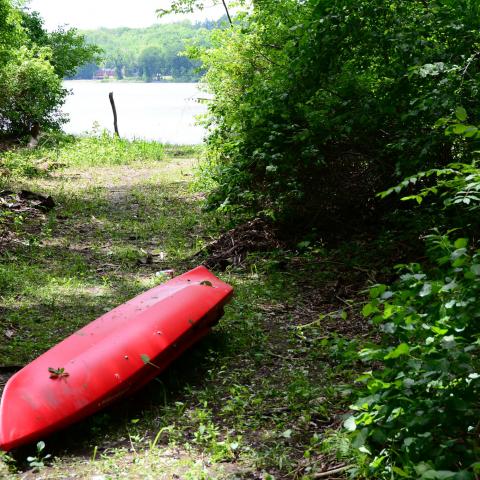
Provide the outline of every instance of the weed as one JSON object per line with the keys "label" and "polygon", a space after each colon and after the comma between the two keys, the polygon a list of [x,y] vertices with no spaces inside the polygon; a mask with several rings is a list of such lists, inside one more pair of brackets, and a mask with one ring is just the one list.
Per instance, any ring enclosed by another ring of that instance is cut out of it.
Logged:
{"label": "weed", "polygon": [[6,453],[0,450],[0,478],[8,478],[15,473],[17,469],[15,459]]}
{"label": "weed", "polygon": [[45,454],[44,451],[46,446],[44,441],[39,441],[36,445],[36,455],[27,457],[27,461],[29,465],[32,469],[37,470],[45,466],[45,461],[51,458],[51,454]]}

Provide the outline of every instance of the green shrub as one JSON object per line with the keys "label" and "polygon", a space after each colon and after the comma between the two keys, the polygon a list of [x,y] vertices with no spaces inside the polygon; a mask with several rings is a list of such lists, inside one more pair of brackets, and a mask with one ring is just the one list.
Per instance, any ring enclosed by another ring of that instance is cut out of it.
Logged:
{"label": "green shrub", "polygon": [[32,51],[22,46],[0,71],[0,88],[2,92],[0,99],[0,133],[23,134],[31,130],[32,126],[37,123],[52,127],[58,126],[63,121],[59,109],[63,103],[66,93],[62,86],[62,81],[55,73],[54,69],[48,60],[49,50]]}
{"label": "green shrub", "polygon": [[64,102],[67,91],[62,88],[63,76],[73,74],[78,66],[93,60],[100,50],[95,46],[86,44],[83,36],[78,34],[75,29],[66,30],[61,28],[54,32],[49,33],[43,27],[43,21],[38,13],[28,11],[23,2],[11,0],[0,0],[0,135],[8,137],[20,137],[29,133],[36,124],[44,129],[58,127],[63,121],[60,109]]}
{"label": "green shrub", "polygon": [[[360,379],[366,384],[362,394],[353,407],[358,413],[346,422],[346,427],[353,431],[353,445],[374,455],[370,467],[380,477],[382,472],[388,479],[393,474],[413,478],[474,478],[472,471],[480,472],[480,445],[479,441],[480,419],[480,250],[471,251],[465,238],[450,239],[448,235],[435,235],[429,236],[428,245],[437,267],[427,274],[418,263],[407,266],[398,283],[392,287],[377,285],[370,290],[371,300],[364,308],[364,313],[383,333],[383,344],[362,350],[358,356],[363,360],[372,363],[372,369]],[[471,472],[459,475],[458,471]],[[374,369],[380,364],[382,368]]]}
{"label": "green shrub", "polygon": [[210,107],[208,147],[210,159],[210,174],[217,185],[209,197],[212,207],[236,204],[257,211],[262,209],[277,217],[306,219],[308,223],[326,216],[331,219],[351,211],[353,219],[369,212],[374,194],[402,177],[423,169],[443,166],[451,160],[452,141],[433,126],[438,118],[450,114],[461,95],[467,108],[478,109],[479,32],[480,6],[475,0],[439,0],[434,2],[393,0],[306,0],[266,0],[258,3],[230,29],[215,32],[212,38],[213,47],[199,54],[208,70],[206,80],[215,97]]}
{"label": "green shrub", "polygon": [[372,369],[359,379],[365,384],[353,408],[358,412],[345,422],[354,446],[373,457],[367,470],[382,478],[399,477],[429,479],[474,479],[480,472],[480,248],[466,238],[453,236],[459,229],[475,233],[478,227],[475,222],[480,204],[480,171],[477,167],[479,128],[464,123],[467,119],[467,112],[459,106],[453,118],[442,119],[437,125],[447,126],[445,134],[454,138],[452,156],[457,162],[444,168],[417,173],[380,195],[411,190],[404,200],[413,200],[437,213],[437,221],[443,220],[443,228],[449,233],[441,235],[438,231],[426,238],[430,263],[400,266],[404,273],[394,286],[376,285],[370,291],[371,300],[362,311],[382,333],[382,342],[359,352],[358,358],[371,364]]}

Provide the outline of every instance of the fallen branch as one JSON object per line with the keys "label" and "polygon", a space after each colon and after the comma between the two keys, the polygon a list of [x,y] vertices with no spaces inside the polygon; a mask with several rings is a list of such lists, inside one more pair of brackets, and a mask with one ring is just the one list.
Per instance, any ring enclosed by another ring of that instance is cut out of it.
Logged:
{"label": "fallen branch", "polygon": [[222,235],[216,240],[210,243],[190,258],[192,259],[203,255],[207,258],[202,263],[209,268],[225,269],[229,265],[238,265],[243,262],[250,252],[266,251],[278,249],[282,246],[276,235],[276,232],[270,224],[259,218],[257,218],[248,222],[238,226]]}
{"label": "fallen branch", "polygon": [[322,472],[317,473],[313,475],[313,478],[317,479],[318,478],[326,478],[336,474],[341,473],[353,467],[352,465],[349,465],[345,466],[330,470]]}

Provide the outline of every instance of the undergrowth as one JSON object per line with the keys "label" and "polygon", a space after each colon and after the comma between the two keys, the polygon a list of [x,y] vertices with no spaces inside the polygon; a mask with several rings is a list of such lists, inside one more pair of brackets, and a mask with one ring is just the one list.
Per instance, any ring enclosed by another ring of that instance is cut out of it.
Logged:
{"label": "undergrowth", "polygon": [[358,413],[348,419],[344,425],[351,431],[352,445],[370,457],[363,471],[380,478],[400,477],[405,478],[469,480],[480,476],[480,406],[478,400],[480,393],[480,336],[479,323],[480,251],[476,236],[480,186],[478,164],[478,143],[480,136],[478,127],[466,124],[468,116],[464,107],[458,107],[453,117],[439,119],[438,126],[445,127],[445,135],[455,135],[455,147],[452,151],[455,162],[443,168],[418,173],[385,192],[382,196],[408,189],[403,201],[413,200],[423,208],[435,212],[438,228],[425,237],[428,257],[422,262],[396,266],[401,276],[393,285],[379,284],[370,289],[370,301],[362,310],[382,334],[380,341],[359,352],[358,358],[366,362],[370,369],[359,380],[364,384],[353,407]]}

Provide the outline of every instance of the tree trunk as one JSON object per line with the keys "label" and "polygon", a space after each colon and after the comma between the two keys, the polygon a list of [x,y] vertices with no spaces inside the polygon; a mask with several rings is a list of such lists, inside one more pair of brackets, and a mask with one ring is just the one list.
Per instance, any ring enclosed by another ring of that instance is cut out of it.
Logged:
{"label": "tree trunk", "polygon": [[40,126],[38,122],[34,122],[30,131],[31,136],[27,146],[29,149],[33,149],[37,147],[40,131]]}

